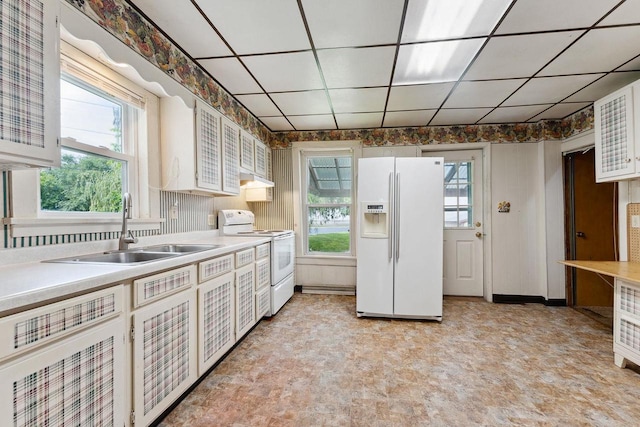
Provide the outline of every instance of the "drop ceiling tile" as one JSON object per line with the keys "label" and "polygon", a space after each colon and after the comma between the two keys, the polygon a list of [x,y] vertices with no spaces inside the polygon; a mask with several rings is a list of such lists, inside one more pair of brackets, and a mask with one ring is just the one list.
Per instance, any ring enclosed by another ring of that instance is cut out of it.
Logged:
{"label": "drop ceiling tile", "polygon": [[585,103],[564,103],[558,104],[545,111],[529,120],[533,122],[541,120],[557,120],[562,119],[592,104],[586,101]]}
{"label": "drop ceiling tile", "polygon": [[[223,0],[196,0],[196,2],[204,12],[237,54],[279,52],[310,49],[308,37],[296,2],[288,0],[244,0],[240,2]],[[201,44],[204,39],[200,38]]]}
{"label": "drop ceiling tile", "polygon": [[640,22],[640,0],[627,0],[622,4],[601,22],[598,25],[598,26],[627,24]]}
{"label": "drop ceiling tile", "polygon": [[439,108],[446,97],[453,87],[455,83],[440,83],[436,84],[409,86],[395,86],[391,88],[387,109],[388,111],[411,110],[415,110]]}
{"label": "drop ceiling tile", "polygon": [[301,115],[324,114],[331,114],[331,109],[324,90],[317,90],[315,91],[292,92],[282,93],[272,93],[271,97],[285,115]]}
{"label": "drop ceiling tile", "polygon": [[464,76],[464,80],[476,80],[529,77],[535,73],[573,41],[582,32],[560,32],[552,33],[497,37],[492,38],[487,44],[469,70]]}
{"label": "drop ceiling tile", "polygon": [[249,95],[239,95],[235,96],[238,100],[240,102],[256,116],[269,116],[282,114],[275,105],[269,98],[266,94],[251,94]]}
{"label": "drop ceiling tile", "polygon": [[[601,28],[590,31],[544,69],[539,75],[549,75],[604,72],[611,71],[638,55],[638,46],[637,41],[640,37],[640,26],[630,27]],[[593,54],[601,51],[603,54]]]}
{"label": "drop ceiling tile", "polygon": [[590,27],[617,4],[620,0],[518,0],[499,27],[495,34],[532,32],[533,31],[556,30]]}
{"label": "drop ceiling tile", "polygon": [[318,51],[318,56],[328,88],[356,88],[361,87],[384,86],[389,85],[395,52],[395,46],[384,47],[349,49],[334,49]]}
{"label": "drop ceiling tile", "polygon": [[232,94],[263,92],[261,88],[246,70],[237,58],[217,58],[215,59],[207,59],[198,61],[204,69],[206,69],[218,82]]}
{"label": "drop ceiling tile", "polygon": [[640,79],[640,72],[616,72],[605,76],[566,99],[565,102],[593,102],[636,80]]}
{"label": "drop ceiling tile", "polygon": [[604,74],[588,74],[584,75],[547,77],[535,78],[530,80],[509,98],[504,102],[503,106],[512,106],[554,102],[558,102],[580,89],[591,83]]}
{"label": "drop ceiling tile", "polygon": [[[181,47],[193,57],[230,56],[231,52],[222,40],[206,21],[189,0],[174,0],[170,2],[159,2],[155,0],[134,0],[133,3],[158,26],[162,29]],[[202,40],[208,40],[204,44]]]}
{"label": "drop ceiling tile", "polygon": [[480,39],[448,41],[424,43],[400,46],[393,82],[394,85],[405,84],[418,84],[457,81],[467,67],[486,39]]}
{"label": "drop ceiling tile", "polygon": [[527,120],[553,105],[554,104],[546,104],[542,105],[535,105],[511,107],[501,107],[496,109],[477,123],[483,124],[494,123],[517,123],[526,122]]}
{"label": "drop ceiling tile", "polygon": [[492,108],[477,108],[475,109],[440,109],[438,112],[429,124],[430,125],[461,125],[474,124],[492,110]]}
{"label": "drop ceiling tile", "polygon": [[340,0],[303,0],[302,3],[314,44],[316,48],[339,47],[348,47],[396,43],[398,38],[404,2],[403,0],[352,0],[348,1]]}
{"label": "drop ceiling tile", "polygon": [[294,130],[290,123],[282,116],[276,117],[258,117],[262,122],[273,131],[283,131]]}
{"label": "drop ceiling tile", "polygon": [[382,126],[383,112],[378,113],[366,113],[344,114],[336,114],[336,120],[340,129],[349,129],[372,128],[379,128]]}
{"label": "drop ceiling tile", "polygon": [[329,115],[319,115],[297,116],[288,116],[289,121],[292,123],[296,130],[313,130],[336,129],[335,121],[332,115],[328,114]]}
{"label": "drop ceiling tile", "polygon": [[494,107],[503,101],[524,83],[527,79],[509,79],[511,80],[479,81],[468,82],[464,81],[458,84],[454,91],[444,104],[444,108],[484,107]]}
{"label": "drop ceiling tile", "polygon": [[314,56],[311,52],[299,52],[293,53],[266,55],[243,57],[242,60],[256,78],[267,92],[291,91],[302,90],[322,89],[323,86]]}
{"label": "drop ceiling tile", "polygon": [[423,126],[427,125],[436,112],[438,110],[431,110],[399,111],[397,112],[386,112],[384,120],[384,127],[395,127],[418,126]]}
{"label": "drop ceiling tile", "polygon": [[428,1],[420,0],[409,0],[402,37],[402,43],[462,37],[488,35],[493,29],[512,0],[495,0],[491,1],[477,0],[446,0],[438,2],[432,0]]}
{"label": "drop ceiling tile", "polygon": [[616,70],[617,71],[633,71],[640,70],[640,56],[637,57],[631,60]]}
{"label": "drop ceiling tile", "polygon": [[384,110],[387,94],[387,88],[371,88],[369,89],[333,89],[329,91],[331,101],[333,108],[336,113],[360,112],[379,112]]}

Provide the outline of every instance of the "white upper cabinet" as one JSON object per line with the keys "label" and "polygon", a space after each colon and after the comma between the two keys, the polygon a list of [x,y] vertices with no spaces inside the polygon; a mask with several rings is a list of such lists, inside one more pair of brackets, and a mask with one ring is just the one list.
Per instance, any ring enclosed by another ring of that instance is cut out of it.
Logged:
{"label": "white upper cabinet", "polygon": [[254,143],[254,139],[252,135],[242,129],[240,132],[241,149],[240,156],[240,167],[244,170],[251,172],[255,172],[255,166]]}
{"label": "white upper cabinet", "polygon": [[594,103],[595,134],[596,182],[612,181],[636,178],[640,176],[640,126],[634,125],[640,118],[640,82],[635,82],[599,100]]}
{"label": "white upper cabinet", "polygon": [[59,13],[59,1],[43,0],[5,0],[0,3],[0,65],[2,69],[2,95],[0,99],[0,169],[17,169],[27,167],[45,167],[58,166],[60,162],[59,136],[60,130],[59,99],[59,29],[57,20]]}
{"label": "white upper cabinet", "polygon": [[240,158],[240,136],[239,127],[224,116],[222,119],[222,142],[223,164],[222,170],[223,176],[222,186],[224,192],[230,194],[239,194],[240,190],[240,177],[239,179],[240,166],[239,162]]}
{"label": "white upper cabinet", "polygon": [[255,173],[262,177],[267,178],[267,166],[266,161],[267,163],[266,146],[261,142],[257,140],[255,142]]}
{"label": "white upper cabinet", "polygon": [[[196,101],[195,111],[187,107],[179,97],[164,97],[160,101],[163,184],[163,190],[208,194],[235,195],[239,193],[238,140],[238,128],[215,109],[200,100]],[[228,129],[234,126],[235,138],[226,144],[235,144],[235,150],[230,146],[224,147],[224,129]]]}

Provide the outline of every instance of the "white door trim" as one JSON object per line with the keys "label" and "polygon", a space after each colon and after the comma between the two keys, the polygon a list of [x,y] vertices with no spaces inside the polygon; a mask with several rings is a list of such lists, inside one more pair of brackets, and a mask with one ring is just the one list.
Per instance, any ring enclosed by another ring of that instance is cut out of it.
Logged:
{"label": "white door trim", "polygon": [[483,154],[483,218],[484,224],[483,231],[485,235],[483,239],[484,263],[483,267],[484,299],[489,302],[492,302],[493,291],[492,280],[492,235],[491,206],[491,143],[460,143],[458,144],[448,144],[426,145],[421,147],[421,152],[429,152],[463,150],[476,150],[481,149]]}

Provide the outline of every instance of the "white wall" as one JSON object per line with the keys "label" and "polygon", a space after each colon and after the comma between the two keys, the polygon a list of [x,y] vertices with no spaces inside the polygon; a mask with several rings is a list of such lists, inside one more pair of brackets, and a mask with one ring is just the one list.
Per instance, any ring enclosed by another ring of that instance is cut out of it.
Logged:
{"label": "white wall", "polygon": [[560,143],[552,141],[544,141],[539,144],[543,150],[544,174],[541,184],[544,191],[544,217],[546,248],[546,299],[566,299],[565,268],[557,261],[565,259],[564,202],[563,163]]}

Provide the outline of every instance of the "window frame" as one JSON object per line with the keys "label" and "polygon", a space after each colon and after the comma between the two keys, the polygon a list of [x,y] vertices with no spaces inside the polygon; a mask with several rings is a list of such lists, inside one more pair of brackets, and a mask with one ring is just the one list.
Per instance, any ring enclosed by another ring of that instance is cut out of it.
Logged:
{"label": "window frame", "polygon": [[[302,245],[301,250],[302,255],[308,257],[355,257],[356,253],[355,243],[356,195],[356,166],[358,157],[352,147],[347,147],[341,148],[333,147],[331,148],[309,148],[301,149],[299,153],[298,172],[300,177],[299,200],[299,207],[301,228],[300,232]],[[316,158],[318,157],[349,157],[351,161],[351,181],[349,211],[349,252],[313,252],[309,251],[309,232],[308,209],[311,207],[327,207],[348,206],[344,203],[308,203],[308,162],[310,158]]]}

